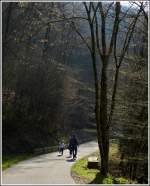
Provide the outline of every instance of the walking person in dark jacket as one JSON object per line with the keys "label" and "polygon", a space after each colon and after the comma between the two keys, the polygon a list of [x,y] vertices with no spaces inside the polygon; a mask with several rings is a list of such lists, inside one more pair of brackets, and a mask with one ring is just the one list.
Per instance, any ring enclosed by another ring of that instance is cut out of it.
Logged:
{"label": "walking person in dark jacket", "polygon": [[68,147],[70,157],[69,155],[70,158],[72,155],[72,147],[70,143],[71,139],[71,137],[70,135]]}
{"label": "walking person in dark jacket", "polygon": [[70,140],[69,143],[70,146],[72,151],[73,157],[73,159],[76,159],[77,153],[78,142],[75,136],[76,135],[73,135]]}

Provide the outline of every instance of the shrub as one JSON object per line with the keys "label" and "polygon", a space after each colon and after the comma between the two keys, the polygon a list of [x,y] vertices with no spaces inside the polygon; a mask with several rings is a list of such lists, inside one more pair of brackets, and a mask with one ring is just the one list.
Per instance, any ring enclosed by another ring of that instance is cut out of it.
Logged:
{"label": "shrub", "polygon": [[104,178],[102,182],[104,184],[113,184],[113,178],[111,177],[106,177],[108,178]]}
{"label": "shrub", "polygon": [[128,182],[128,180],[122,177],[118,177],[120,178],[116,178],[114,179],[114,183],[119,184],[127,184]]}

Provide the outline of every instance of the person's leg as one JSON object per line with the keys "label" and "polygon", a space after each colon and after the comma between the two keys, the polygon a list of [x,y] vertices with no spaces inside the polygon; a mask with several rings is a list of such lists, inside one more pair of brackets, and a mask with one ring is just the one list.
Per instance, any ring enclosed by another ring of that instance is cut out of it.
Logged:
{"label": "person's leg", "polygon": [[77,155],[77,148],[76,146],[74,152],[75,150],[75,159]]}
{"label": "person's leg", "polygon": [[70,148],[70,156],[72,156],[72,148]]}
{"label": "person's leg", "polygon": [[72,151],[73,155],[73,160],[75,157],[75,149],[74,147]]}
{"label": "person's leg", "polygon": [[73,148],[71,146],[70,151],[70,156],[74,155],[73,154]]}

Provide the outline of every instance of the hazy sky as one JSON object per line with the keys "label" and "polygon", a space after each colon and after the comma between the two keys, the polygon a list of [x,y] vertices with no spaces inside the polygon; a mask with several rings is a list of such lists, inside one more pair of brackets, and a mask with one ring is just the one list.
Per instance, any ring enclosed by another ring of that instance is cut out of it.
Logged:
{"label": "hazy sky", "polygon": [[[118,0],[122,5],[127,6],[129,5],[129,1],[124,1],[122,0],[122,1],[120,1]],[[113,0],[111,1],[110,2],[113,2]],[[108,1],[109,2],[109,0]],[[116,0],[117,1],[117,0]],[[115,1],[114,1],[115,2]],[[136,1],[135,2],[136,2]]]}
{"label": "hazy sky", "polygon": [[129,1],[120,1],[122,5],[128,6],[129,5]]}
{"label": "hazy sky", "polygon": [[[130,1],[120,1],[120,3],[124,6],[129,6],[131,4],[129,3]],[[148,10],[148,5],[147,3],[147,7],[144,8],[147,10]],[[134,7],[138,7],[136,5],[132,5]],[[148,1],[142,1],[146,3],[147,2],[148,3]],[[134,2],[138,2],[140,1],[136,1]],[[131,1],[131,2],[132,2],[133,1]]]}

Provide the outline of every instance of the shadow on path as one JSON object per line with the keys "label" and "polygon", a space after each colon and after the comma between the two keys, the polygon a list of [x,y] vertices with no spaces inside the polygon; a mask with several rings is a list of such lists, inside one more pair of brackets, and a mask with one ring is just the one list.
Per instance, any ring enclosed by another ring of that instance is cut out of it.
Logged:
{"label": "shadow on path", "polygon": [[65,161],[69,162],[75,162],[75,160],[73,159],[70,159]]}
{"label": "shadow on path", "polygon": [[66,158],[71,158],[71,156],[67,156]]}

